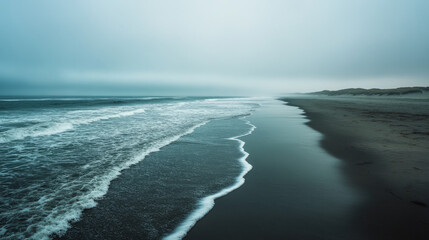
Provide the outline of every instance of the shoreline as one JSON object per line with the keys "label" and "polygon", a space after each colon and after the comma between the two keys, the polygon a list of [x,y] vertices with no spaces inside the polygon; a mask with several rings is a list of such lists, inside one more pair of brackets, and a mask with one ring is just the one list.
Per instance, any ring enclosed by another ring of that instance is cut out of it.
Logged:
{"label": "shoreline", "polygon": [[[214,199],[230,192],[242,184],[241,178],[250,168],[243,168],[242,162],[248,156],[247,152],[242,152],[244,143],[239,138],[251,133],[254,129],[244,117],[232,117],[212,120],[197,128],[191,133],[182,137],[154,154],[149,155],[142,161],[122,172],[121,177],[112,181],[109,190],[103,199],[99,199],[97,206],[84,211],[80,220],[72,224],[71,228],[62,236],[54,236],[54,239],[77,239],[83,238],[100,239],[104,238],[113,239],[137,239],[141,238],[154,239],[181,239],[198,219],[204,216],[206,212],[210,210]],[[226,179],[217,182],[218,174],[220,179]],[[228,171],[222,171],[226,166]],[[218,128],[222,132],[215,132]],[[146,211],[149,206],[151,211]],[[200,156],[206,156],[203,160]],[[160,169],[157,173],[154,169]],[[153,198],[148,197],[155,194]],[[228,173],[237,173],[232,175]],[[142,221],[146,219],[150,221]]]}
{"label": "shoreline", "polygon": [[308,126],[324,135],[319,144],[326,151],[344,162],[343,173],[351,185],[366,195],[366,202],[359,207],[356,212],[356,221],[369,236],[374,239],[427,239],[429,235],[429,211],[428,207],[429,193],[426,189],[429,178],[428,152],[425,148],[428,139],[419,132],[425,133],[427,126],[424,121],[428,118],[429,114],[423,106],[423,111],[416,114],[412,111],[418,104],[414,98],[413,103],[396,102],[391,98],[388,103],[383,99],[373,99],[361,102],[352,98],[339,99],[334,97],[330,98],[305,97],[297,98],[290,97],[281,99],[288,105],[298,107],[304,111],[304,115],[309,119]]}
{"label": "shoreline", "polygon": [[236,181],[233,185],[227,187],[214,194],[206,196],[198,201],[197,208],[192,211],[174,230],[174,231],[161,239],[165,240],[173,240],[180,239],[184,238],[189,231],[194,227],[197,222],[201,219],[213,208],[215,204],[215,200],[224,196],[237,189],[243,185],[245,181],[244,176],[252,169],[252,165],[249,164],[246,160],[249,155],[244,149],[245,142],[239,138],[252,134],[252,133],[256,128],[250,121],[244,119],[248,117],[242,117],[241,120],[243,120],[245,124],[251,126],[248,132],[240,135],[228,138],[228,140],[235,141],[239,142],[239,151],[243,154],[238,160],[242,165],[243,169],[239,176],[237,176]]}
{"label": "shoreline", "polygon": [[51,226],[47,226],[54,229],[46,234],[47,231],[41,231],[34,235],[38,238],[45,239],[45,235],[47,235],[49,239],[63,239],[67,232],[71,229],[82,220],[82,217],[85,212],[95,208],[102,199],[108,194],[111,183],[116,180],[127,170],[143,161],[152,154],[161,151],[165,147],[177,141],[181,138],[187,135],[191,134],[197,129],[205,125],[211,121],[206,121],[191,127],[184,132],[166,139],[156,144],[141,152],[135,156],[129,161],[124,163],[125,164],[108,175],[107,174],[106,180],[100,188],[92,191],[99,194],[91,198],[82,204],[82,208],[74,211],[64,217],[58,221],[61,223],[53,227]]}
{"label": "shoreline", "polygon": [[353,221],[353,214],[356,206],[362,201],[364,196],[347,185],[341,173],[342,162],[324,152],[317,144],[322,135],[306,126],[301,110],[296,107],[285,106],[283,102],[276,100],[267,100],[262,105],[249,119],[257,128],[254,132],[243,139],[246,143],[246,150],[249,154],[248,161],[254,168],[246,176],[246,184],[233,192],[221,198],[217,199],[215,207],[190,230],[184,239],[244,239],[248,240],[267,239],[367,239]]}

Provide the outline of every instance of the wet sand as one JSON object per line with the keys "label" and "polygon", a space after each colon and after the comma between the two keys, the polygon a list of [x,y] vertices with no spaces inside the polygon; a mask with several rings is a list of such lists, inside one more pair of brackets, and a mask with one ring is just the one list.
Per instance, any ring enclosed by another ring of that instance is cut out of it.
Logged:
{"label": "wet sand", "polygon": [[245,150],[249,152],[248,162],[253,165],[253,170],[247,174],[245,185],[217,201],[215,206],[188,234],[184,239],[429,239],[429,204],[428,192],[429,188],[428,139],[428,105],[426,100],[383,99],[379,100],[363,99],[316,99],[290,98],[285,100],[288,104],[305,110],[299,119],[295,108],[278,103],[268,103],[248,119],[258,127],[252,135],[242,138],[246,142]]}
{"label": "wet sand", "polygon": [[311,98],[291,98],[283,99],[290,105],[299,107],[305,111],[305,115],[311,120],[308,125],[325,136],[319,144],[331,154],[344,162],[343,172],[350,184],[358,189],[367,196],[365,202],[356,209],[355,218],[364,233],[373,239],[429,239],[429,99],[380,98],[374,97],[365,98],[353,97],[348,98],[328,97],[313,97]]}
{"label": "wet sand", "polygon": [[214,208],[190,230],[185,239],[368,239],[368,237],[355,222],[355,213],[359,206],[365,202],[365,195],[348,183],[348,179],[343,174],[343,163],[319,147],[319,142],[322,138],[321,134],[305,125],[308,120],[302,115],[302,111],[295,107],[286,106],[283,102],[271,100],[263,103],[262,107],[253,114],[249,119],[257,127],[251,135],[241,138],[246,142],[245,149],[250,155],[247,160],[254,168],[245,176],[246,181],[243,186],[222,198],[216,200]]}

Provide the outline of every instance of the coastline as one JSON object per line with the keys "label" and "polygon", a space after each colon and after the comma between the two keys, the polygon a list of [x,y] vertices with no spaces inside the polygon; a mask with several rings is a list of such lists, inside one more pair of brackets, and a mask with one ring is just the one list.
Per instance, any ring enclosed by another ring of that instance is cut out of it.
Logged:
{"label": "coastline", "polygon": [[283,102],[276,100],[268,100],[248,119],[258,128],[250,135],[243,137],[249,156],[247,160],[254,168],[246,176],[246,184],[222,198],[217,199],[215,207],[190,230],[184,239],[190,240],[195,239],[328,239],[368,239],[353,222],[355,209],[364,199],[363,195],[347,184],[341,172],[342,163],[322,150],[317,144],[322,135],[305,125],[306,119],[301,115],[302,111],[295,107],[285,106]]}
{"label": "coastline", "polygon": [[239,151],[243,154],[238,160],[242,165],[243,169],[239,176],[237,176],[236,181],[233,185],[227,187],[214,194],[207,196],[203,198],[198,201],[197,208],[192,211],[176,228],[173,232],[163,238],[163,240],[172,240],[181,239],[186,236],[190,229],[202,218],[213,208],[215,204],[215,200],[228,194],[243,185],[245,181],[244,176],[252,169],[252,165],[249,164],[246,160],[249,155],[244,149],[245,142],[240,139],[240,138],[251,134],[257,128],[247,120],[245,118],[241,118],[250,128],[248,132],[234,137],[228,138],[228,140],[235,141],[239,142]]}
{"label": "coastline", "polygon": [[251,168],[244,159],[249,155],[243,150],[244,142],[238,139],[250,133],[255,129],[247,120],[239,117],[212,120],[200,125],[190,133],[183,136],[152,154],[147,155],[144,160],[121,172],[121,176],[115,179],[110,183],[109,190],[103,198],[97,201],[97,206],[84,210],[80,219],[72,225],[64,235],[52,237],[56,239],[181,239],[193,225],[213,207],[214,199],[229,193],[239,187],[244,181],[243,177]]}
{"label": "coastline", "polygon": [[320,144],[328,153],[344,161],[343,171],[350,184],[366,195],[366,202],[356,210],[356,221],[371,239],[427,239],[429,235],[429,191],[427,187],[429,183],[429,150],[426,149],[429,143],[428,130],[429,109],[424,107],[427,101],[415,99],[410,100],[374,98],[369,99],[324,97],[291,97],[282,99],[288,105],[298,107],[304,111],[304,115],[310,120],[306,125],[323,134]]}

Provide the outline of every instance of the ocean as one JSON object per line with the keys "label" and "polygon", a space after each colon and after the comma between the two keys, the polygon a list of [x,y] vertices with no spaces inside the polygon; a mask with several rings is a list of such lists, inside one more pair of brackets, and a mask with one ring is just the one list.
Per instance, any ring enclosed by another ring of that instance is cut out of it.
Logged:
{"label": "ocean", "polygon": [[15,98],[0,98],[0,239],[180,239],[206,213],[213,207],[213,200],[239,187],[244,182],[243,175],[252,168],[245,160],[247,156],[240,137],[250,134],[255,127],[246,119],[259,105],[255,99],[244,98],[135,97]]}

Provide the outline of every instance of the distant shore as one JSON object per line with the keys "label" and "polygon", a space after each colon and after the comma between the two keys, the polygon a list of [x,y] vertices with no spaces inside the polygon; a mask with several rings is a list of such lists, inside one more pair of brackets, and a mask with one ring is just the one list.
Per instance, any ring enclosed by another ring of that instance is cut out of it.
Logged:
{"label": "distant shore", "polygon": [[373,88],[371,89],[355,88],[351,88],[332,91],[328,90],[310,93],[313,95],[339,96],[349,95],[350,96],[388,96],[414,98],[429,98],[429,87],[400,87],[402,88],[384,89]]}
{"label": "distant shore", "polygon": [[359,207],[360,215],[357,220],[368,234],[376,239],[429,239],[429,106],[429,99],[380,98],[340,97],[306,95],[298,97],[289,97],[281,99],[289,105],[298,107],[304,110],[306,116],[311,121],[306,124],[324,135],[320,143],[325,150],[345,163],[343,170],[351,185],[359,189],[367,195],[366,203]]}

